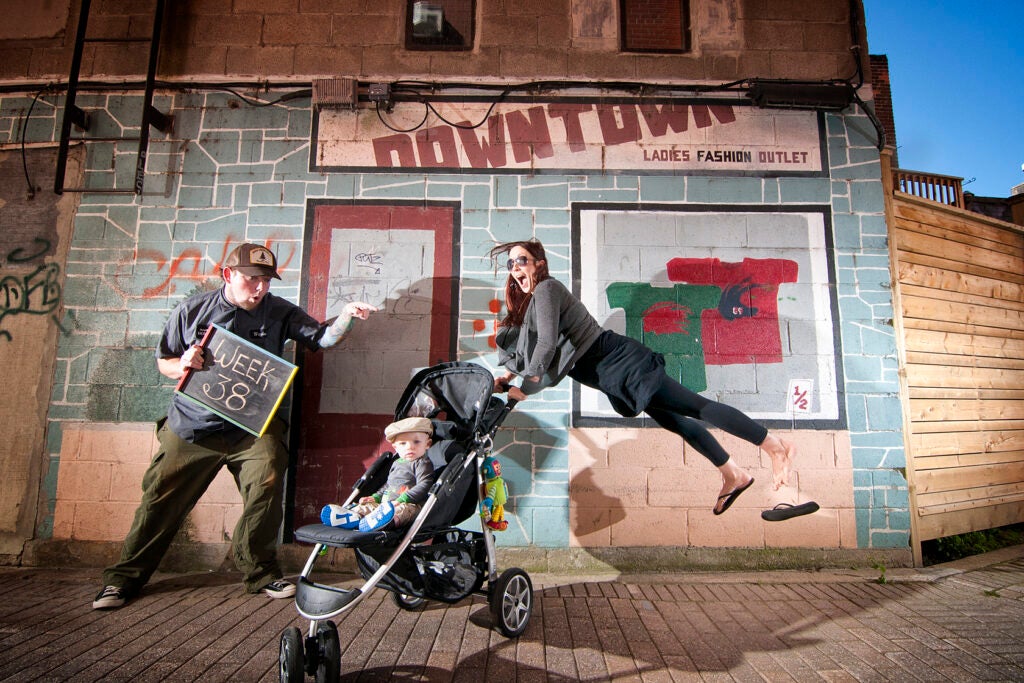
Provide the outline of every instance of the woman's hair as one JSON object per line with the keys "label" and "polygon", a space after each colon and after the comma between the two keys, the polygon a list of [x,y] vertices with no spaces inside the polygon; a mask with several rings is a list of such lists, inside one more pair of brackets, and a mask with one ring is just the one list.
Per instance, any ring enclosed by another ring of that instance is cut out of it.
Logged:
{"label": "woman's hair", "polygon": [[[518,327],[522,325],[527,307],[532,294],[524,293],[509,272],[505,287],[505,296],[506,316],[500,321],[499,326],[504,327]],[[513,247],[522,247],[538,262],[535,274],[535,284],[546,280],[550,276],[544,248],[541,242],[535,238],[527,240],[502,243],[492,248],[489,253],[491,260],[501,266],[505,265],[497,261],[500,255],[510,252]]]}

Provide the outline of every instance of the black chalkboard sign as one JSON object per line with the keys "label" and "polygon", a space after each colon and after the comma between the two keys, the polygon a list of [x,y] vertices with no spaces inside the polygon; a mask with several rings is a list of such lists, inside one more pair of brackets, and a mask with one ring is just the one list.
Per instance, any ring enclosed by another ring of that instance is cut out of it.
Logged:
{"label": "black chalkboard sign", "polygon": [[177,392],[256,436],[262,436],[284,398],[297,372],[296,366],[217,325],[211,325],[199,345],[204,349],[205,366],[202,370],[189,369],[176,386]]}

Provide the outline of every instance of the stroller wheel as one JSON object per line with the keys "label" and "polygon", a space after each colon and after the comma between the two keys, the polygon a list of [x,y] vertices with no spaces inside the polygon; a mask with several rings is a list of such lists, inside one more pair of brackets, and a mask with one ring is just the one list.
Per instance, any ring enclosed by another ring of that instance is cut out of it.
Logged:
{"label": "stroller wheel", "polygon": [[340,677],[341,652],[337,628],[334,622],[326,621],[319,624],[317,628],[316,641],[318,656],[315,677],[316,683],[336,683]]}
{"label": "stroller wheel", "polygon": [[391,594],[391,598],[395,605],[401,609],[407,611],[414,611],[422,608],[426,601],[424,598],[422,598],[395,592]]}
{"label": "stroller wheel", "polygon": [[280,640],[279,663],[280,683],[300,683],[304,682],[302,635],[299,629],[293,626],[283,632]]}
{"label": "stroller wheel", "polygon": [[489,605],[492,616],[499,631],[508,638],[519,637],[526,629],[531,615],[532,605],[532,584],[527,573],[519,568],[511,568],[503,572],[497,580],[491,585],[489,593]]}

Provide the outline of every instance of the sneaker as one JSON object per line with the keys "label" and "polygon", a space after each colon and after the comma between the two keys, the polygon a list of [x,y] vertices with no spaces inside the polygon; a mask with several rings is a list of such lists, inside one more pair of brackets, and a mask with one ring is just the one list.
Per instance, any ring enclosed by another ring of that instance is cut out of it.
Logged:
{"label": "sneaker", "polygon": [[289,598],[294,596],[296,592],[296,586],[292,583],[283,579],[277,579],[264,587],[263,590],[269,597],[277,599],[282,598]]}
{"label": "sneaker", "polygon": [[359,520],[358,528],[360,532],[367,533],[381,529],[388,525],[394,518],[395,510],[394,505],[389,501],[385,500],[375,509],[366,516]]}
{"label": "sneaker", "polygon": [[321,520],[324,525],[346,529],[355,529],[359,527],[360,517],[350,509],[334,504],[329,504],[324,507],[321,512]]}
{"label": "sneaker", "polygon": [[118,608],[124,605],[128,599],[125,590],[121,587],[110,585],[104,587],[94,600],[92,604],[92,609],[109,609]]}

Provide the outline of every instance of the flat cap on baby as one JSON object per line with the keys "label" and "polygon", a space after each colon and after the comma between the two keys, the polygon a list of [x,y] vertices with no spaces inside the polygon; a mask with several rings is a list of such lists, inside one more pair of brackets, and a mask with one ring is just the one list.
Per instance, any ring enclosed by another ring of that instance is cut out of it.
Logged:
{"label": "flat cap on baby", "polygon": [[431,421],[424,417],[410,417],[389,424],[385,429],[385,437],[387,441],[392,442],[398,435],[411,432],[420,432],[429,435],[433,435],[433,429]]}

